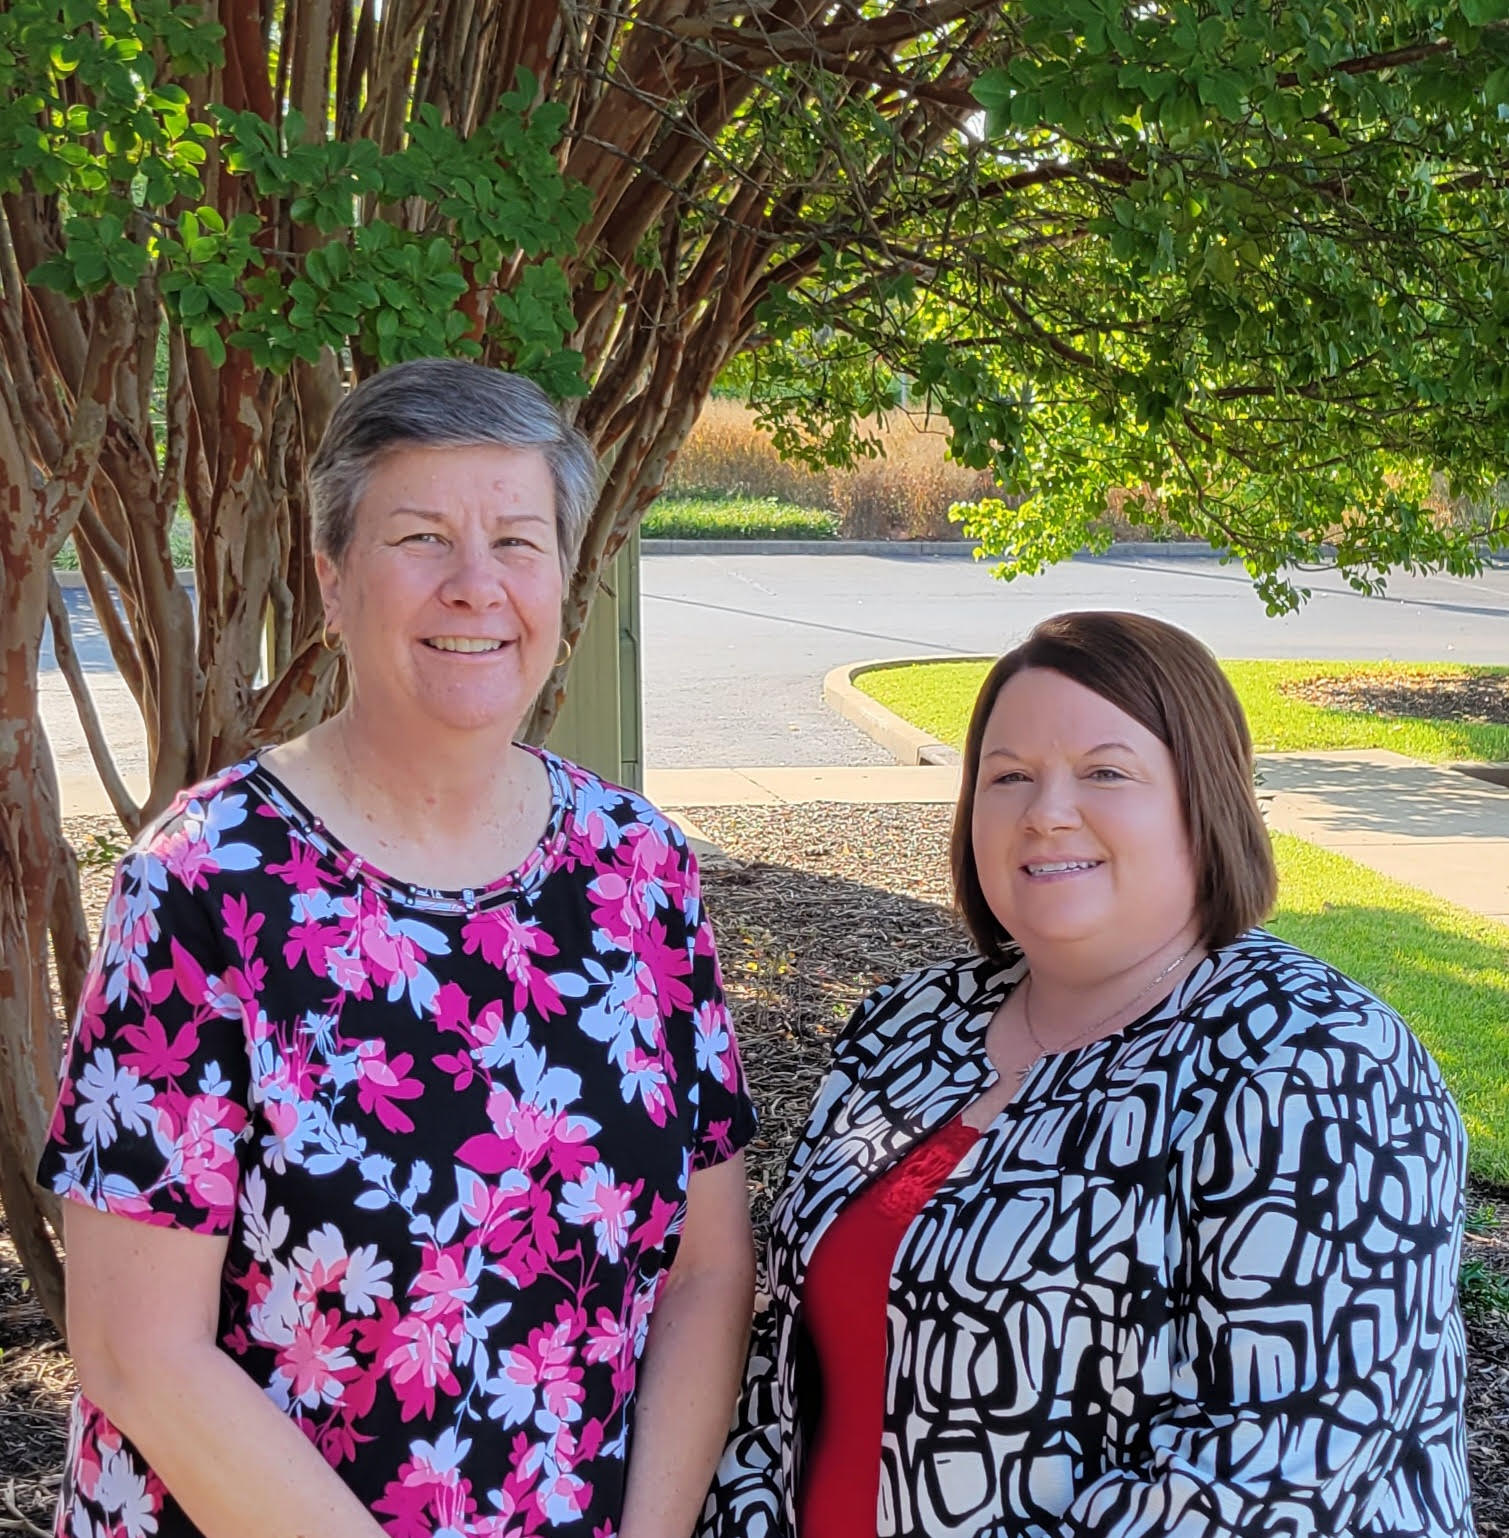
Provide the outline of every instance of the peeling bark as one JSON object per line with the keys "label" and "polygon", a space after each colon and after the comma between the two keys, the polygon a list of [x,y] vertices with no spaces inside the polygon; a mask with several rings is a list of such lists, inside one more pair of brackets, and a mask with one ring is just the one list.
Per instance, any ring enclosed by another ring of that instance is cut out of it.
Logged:
{"label": "peeling bark", "polygon": [[[62,1007],[75,1006],[87,950],[75,865],[61,835],[57,789],[37,710],[37,652],[50,612],[57,654],[112,806],[132,833],[167,805],[179,788],[256,745],[308,729],[341,701],[340,661],[319,644],[321,608],[312,565],[305,466],[348,379],[334,354],[267,379],[237,351],[218,369],[166,321],[153,280],[75,304],[23,281],[62,241],[58,202],[25,190],[0,198],[0,940],[0,1201],[41,1296],[61,1328],[61,1281],[48,1228],[53,1203],[31,1183],[53,1088]],[[564,0],[305,0],[283,7],[209,0],[226,31],[224,64],[209,78],[183,81],[197,109],[214,100],[276,118],[286,102],[303,112],[306,137],[366,137],[397,150],[410,112],[428,102],[462,133],[471,133],[525,67],[569,114],[561,166],[593,193],[593,213],[566,265],[591,392],[569,409],[610,468],[568,590],[564,631],[579,638],[606,567],[660,488],[718,373],[750,337],[773,270],[788,278],[812,269],[829,234],[800,226],[799,202],[763,153],[735,163],[716,140],[756,91],[774,91],[801,108],[815,99],[789,66],[829,69],[920,136],[957,128],[963,79],[949,60],[978,25],[988,0],[942,0],[865,17],[818,0],[786,0],[736,13],[698,0],[648,0],[622,9]],[[49,566],[71,532],[101,628],[147,728],[149,791],[139,807],[128,793],[92,708]],[[204,168],[206,199],[225,215],[256,214],[270,251],[306,250],[311,233],[222,167],[214,145]],[[185,504],[194,530],[194,601],[173,570],[168,531]],[[553,674],[526,729],[541,741],[565,698],[566,670]],[[151,384],[164,333],[169,367],[163,417],[152,421]],[[934,73],[937,88],[899,96],[891,87],[900,69]],[[380,212],[411,231],[433,216],[416,202]],[[868,175],[833,151],[811,179]],[[271,615],[272,677],[257,674]],[[63,998],[53,999],[47,977],[50,942]],[[933,41],[913,57],[905,46],[933,28]],[[480,320],[492,295],[477,293],[470,312]]]}

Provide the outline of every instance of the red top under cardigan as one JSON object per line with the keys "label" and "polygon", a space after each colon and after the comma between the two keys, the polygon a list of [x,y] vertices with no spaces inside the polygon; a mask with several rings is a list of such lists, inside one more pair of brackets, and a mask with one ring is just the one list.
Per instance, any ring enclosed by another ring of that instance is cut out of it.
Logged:
{"label": "red top under cardigan", "polygon": [[820,1365],[824,1390],[822,1413],[802,1480],[799,1538],[876,1538],[887,1341],[886,1325],[890,1275],[898,1248],[907,1229],[980,1135],[957,1117],[937,1129],[840,1211],[817,1246],[806,1274],[802,1302]]}

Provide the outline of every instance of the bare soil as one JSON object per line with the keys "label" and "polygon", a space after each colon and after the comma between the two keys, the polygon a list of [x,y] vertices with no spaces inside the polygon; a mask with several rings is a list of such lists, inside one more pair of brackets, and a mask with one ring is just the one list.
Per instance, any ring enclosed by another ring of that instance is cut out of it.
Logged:
{"label": "bare soil", "polygon": [[1479,725],[1509,725],[1509,674],[1460,675],[1451,673],[1399,672],[1384,671],[1343,678],[1321,677],[1281,684],[1279,692],[1314,705],[1353,713],[1450,721]]}
{"label": "bare soil", "polygon": [[[900,971],[965,949],[965,934],[947,905],[946,850],[950,808],[812,805],[780,808],[693,808],[690,815],[731,857],[705,863],[704,884],[747,1067],[763,1119],[749,1154],[751,1193],[756,1216],[762,1224],[838,1028],[869,989]],[[25,1288],[8,1239],[0,1226],[0,1531],[44,1532],[56,1493],[73,1379],[66,1353]],[[1509,1538],[1509,1314],[1486,1310],[1470,1315],[1467,1419],[1479,1538]],[[1468,1254],[1509,1287],[1509,1193],[1476,1188],[1471,1194],[1479,1234],[1468,1239]],[[86,872],[86,892],[93,915],[102,903],[108,872],[98,863]],[[69,826],[77,848],[93,833],[111,834],[108,819],[92,819]]]}

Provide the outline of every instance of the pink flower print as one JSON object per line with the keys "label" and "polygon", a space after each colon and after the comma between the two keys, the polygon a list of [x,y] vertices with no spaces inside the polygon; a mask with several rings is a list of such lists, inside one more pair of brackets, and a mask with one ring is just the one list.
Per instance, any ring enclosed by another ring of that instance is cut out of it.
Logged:
{"label": "pink flower print", "polygon": [[680,863],[679,855],[670,842],[667,827],[664,823],[646,820],[637,822],[626,829],[623,842],[614,860],[620,870],[637,870],[643,879],[661,887],[666,877],[677,875]]}
{"label": "pink flower print", "polygon": [[407,995],[415,1014],[424,1014],[431,1006],[440,984],[425,964],[429,956],[449,953],[449,943],[442,931],[413,918],[394,918],[385,905],[368,892],[357,917],[346,949],[363,957],[370,978],[385,989],[390,1003]]}
{"label": "pink flower print", "polygon": [[393,1102],[420,1098],[423,1093],[423,1084],[416,1078],[405,1077],[413,1064],[412,1054],[400,1053],[390,1063],[386,1060],[384,1043],[368,1038],[357,1047],[357,1087],[358,1103],[364,1111],[376,1114],[379,1121],[390,1132],[411,1132],[415,1123]]}
{"label": "pink flower print", "polygon": [[329,978],[341,991],[363,996],[367,979],[366,967],[361,957],[346,950],[332,948],[325,951],[325,969]]}
{"label": "pink flower print", "polygon": [[389,1483],[372,1509],[395,1519],[385,1525],[392,1534],[413,1534],[415,1538],[429,1538],[429,1534],[455,1534],[470,1531],[475,1509],[470,1482],[462,1478],[459,1470],[472,1445],[470,1440],[460,1441],[455,1430],[447,1428],[433,1444],[418,1440],[411,1445],[412,1458],[399,1467],[397,1478]]}
{"label": "pink flower print", "polygon": [[490,1223],[485,1245],[496,1273],[513,1286],[525,1287],[533,1283],[560,1255],[559,1226],[555,1218],[551,1194],[542,1182],[527,1179],[524,1187],[513,1195],[510,1211],[498,1220]]}
{"label": "pink flower print", "polygon": [[712,1164],[725,1161],[733,1156],[735,1150],[732,1141],[732,1123],[730,1118],[720,1118],[708,1123],[694,1160],[694,1168],[699,1170]]}
{"label": "pink flower print", "polygon": [[186,810],[170,830],[157,836],[154,845],[167,870],[192,891],[207,886],[207,876],[226,870],[254,870],[260,861],[258,850],[251,844],[223,842],[222,834],[245,821],[245,795],[221,793],[190,801]]}
{"label": "pink flower print", "polygon": [[513,1009],[518,1012],[530,1001],[543,1019],[566,1012],[559,993],[548,977],[536,964],[535,958],[558,955],[558,947],[547,931],[537,923],[521,921],[510,907],[500,907],[472,915],[463,926],[463,949],[466,954],[480,953],[489,964],[502,970],[513,983]]}
{"label": "pink flower print", "polygon": [[636,1363],[643,1351],[647,1338],[650,1318],[660,1291],[669,1273],[662,1271],[634,1293],[630,1310],[629,1327],[632,1337],[632,1357]]}
{"label": "pink flower print", "polygon": [[617,950],[626,951],[633,950],[636,936],[642,932],[648,919],[637,891],[625,876],[615,871],[608,871],[589,884],[588,890],[592,905],[593,924]]}
{"label": "pink flower print", "polygon": [[622,1083],[622,1093],[626,1103],[637,1096],[641,1100],[650,1119],[658,1127],[663,1127],[674,1105],[665,1066],[658,1057],[647,1053],[637,1045],[628,1053]]}
{"label": "pink flower print", "polygon": [[507,1470],[500,1487],[489,1492],[487,1497],[498,1514],[480,1517],[474,1527],[474,1538],[533,1538],[543,1528],[543,1513],[534,1497],[539,1475],[539,1468],[529,1469],[530,1440],[525,1432],[518,1432],[501,1464]]}
{"label": "pink flower print", "polygon": [[470,997],[455,981],[447,981],[439,986],[431,1002],[437,1028],[443,1032],[455,1032],[470,1040],[472,1030],[470,1012]]}
{"label": "pink flower print", "polygon": [[238,1136],[246,1122],[246,1108],[220,1096],[200,1095],[189,1101],[180,1127],[174,1132],[171,1112],[159,1110],[157,1134],[174,1142],[174,1163],[194,1205],[205,1210],[205,1227],[217,1232],[227,1226],[234,1211],[239,1175],[236,1147]]}
{"label": "pink flower print", "polygon": [[587,1145],[589,1127],[585,1120],[554,1111],[536,1101],[517,1099],[509,1089],[500,1087],[488,1097],[487,1112],[495,1133],[477,1135],[465,1141],[457,1151],[458,1161],[483,1174],[496,1174],[508,1169],[529,1169],[545,1161],[555,1173],[576,1172],[596,1155]]}
{"label": "pink flower print", "polygon": [[251,912],[248,898],[228,892],[222,900],[221,921],[223,931],[244,960],[254,954],[256,937],[266,921],[266,914]]}
{"label": "pink flower print", "polygon": [[128,1043],[133,1050],[121,1052],[121,1063],[133,1069],[144,1079],[172,1081],[179,1079],[187,1072],[199,1041],[199,1028],[191,1021],[181,1026],[169,1040],[162,1022],[155,1015],[147,1014],[139,1024],[129,1024],[122,1027],[119,1034],[123,1042]]}
{"label": "pink flower print", "polygon": [[452,1344],[447,1323],[443,1320],[410,1315],[397,1323],[392,1332],[393,1343],[382,1365],[400,1405],[401,1420],[408,1421],[421,1414],[434,1416],[436,1388],[450,1395],[459,1393],[459,1384],[452,1371]]}
{"label": "pink flower print", "polygon": [[311,844],[301,838],[292,838],[289,844],[289,859],[284,862],[269,862],[263,867],[266,873],[283,881],[295,890],[302,893],[322,889],[327,877],[320,864],[320,855]]}
{"label": "pink flower print", "polygon": [[679,1231],[685,1208],[684,1203],[671,1202],[657,1192],[652,1195],[651,1211],[649,1216],[631,1236],[631,1241],[645,1251],[663,1248],[670,1233]]}
{"label": "pink flower print", "polygon": [[462,1245],[452,1245],[443,1249],[427,1244],[424,1248],[422,1264],[409,1289],[410,1295],[416,1298],[414,1313],[433,1321],[459,1321],[477,1292],[476,1278],[481,1268],[481,1251],[474,1248],[468,1252]]}
{"label": "pink flower print", "polygon": [[498,1372],[488,1386],[495,1399],[489,1413],[508,1425],[521,1424],[540,1406],[556,1423],[578,1419],[584,1395],[582,1367],[577,1364],[576,1340],[584,1324],[581,1312],[564,1303],[558,1306],[554,1323],[533,1330],[524,1344],[502,1352]]}
{"label": "pink flower print", "polygon": [[617,1262],[635,1216],[632,1203],[642,1186],[642,1182],[620,1186],[607,1165],[598,1162],[585,1172],[580,1180],[565,1182],[562,1187],[560,1209],[563,1220],[577,1226],[592,1226],[598,1247],[610,1262]]}
{"label": "pink flower print", "polygon": [[632,1335],[628,1322],[604,1307],[598,1310],[595,1321],[588,1329],[584,1355],[586,1361],[594,1364],[609,1363],[620,1364],[631,1356]]}
{"label": "pink flower print", "polygon": [[337,927],[314,918],[290,924],[283,948],[283,958],[285,966],[292,969],[303,963],[319,976],[330,976],[330,965],[326,955],[333,950],[343,949],[343,932]]}
{"label": "pink flower print", "polygon": [[689,981],[693,961],[684,948],[667,944],[664,925],[658,921],[650,925],[640,947],[640,957],[652,977],[660,1014],[664,1017],[680,1012],[690,1012],[694,1006]]}
{"label": "pink flower print", "polygon": [[333,1308],[325,1311],[313,1310],[307,1322],[301,1319],[294,1324],[292,1341],[278,1351],[274,1378],[279,1381],[290,1401],[307,1409],[338,1403],[342,1396],[343,1376],[357,1368],[357,1364],[347,1348],[353,1328],[349,1322],[343,1322],[340,1310]]}
{"label": "pink flower print", "polygon": [[372,1510],[381,1518],[384,1529],[394,1538],[430,1538],[434,1527],[428,1517],[430,1486],[426,1480],[410,1480],[411,1465],[406,1464],[400,1469],[399,1476],[387,1484],[381,1496],[373,1503]]}

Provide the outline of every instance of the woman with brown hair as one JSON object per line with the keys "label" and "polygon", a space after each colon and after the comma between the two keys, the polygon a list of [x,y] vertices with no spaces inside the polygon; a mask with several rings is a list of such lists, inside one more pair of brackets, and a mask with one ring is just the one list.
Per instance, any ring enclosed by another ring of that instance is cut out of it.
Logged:
{"label": "woman with brown hair", "polygon": [[1251,743],[1238,701],[1209,651],[1175,627],[1133,614],[1075,613],[1045,621],[986,676],[968,733],[951,855],[958,902],[979,954],[910,974],[868,997],[842,1034],[772,1216],[766,1273],[772,1301],[758,1321],[740,1408],[702,1523],[706,1538],[1233,1538],[1255,1534],[1464,1537],[1471,1533],[1462,1422],[1463,1336],[1454,1293],[1462,1217],[1464,1132],[1434,1063],[1393,1010],[1337,971],[1256,927],[1274,903],[1277,873],[1254,793]]}

